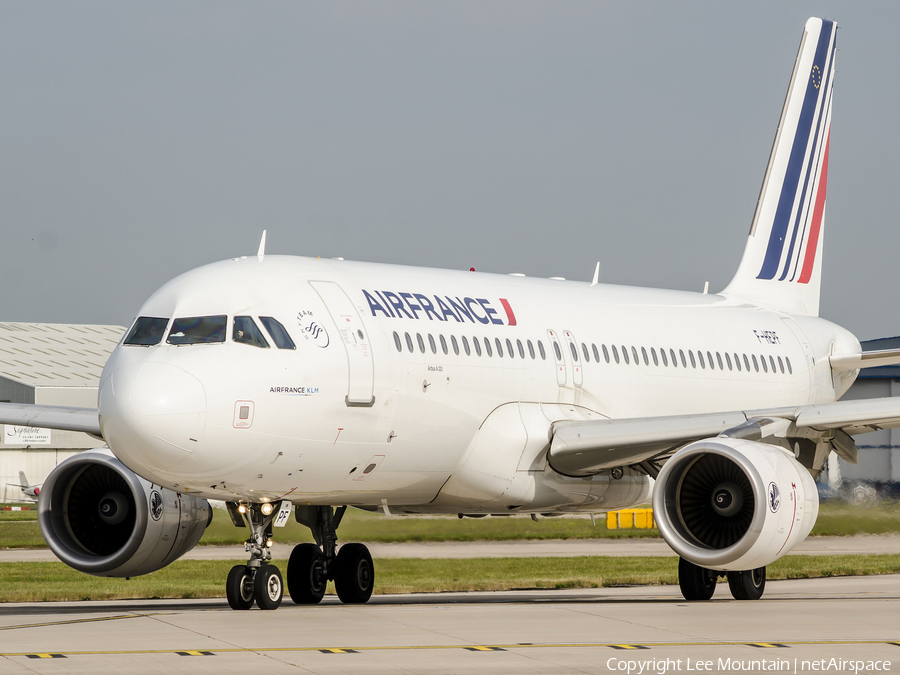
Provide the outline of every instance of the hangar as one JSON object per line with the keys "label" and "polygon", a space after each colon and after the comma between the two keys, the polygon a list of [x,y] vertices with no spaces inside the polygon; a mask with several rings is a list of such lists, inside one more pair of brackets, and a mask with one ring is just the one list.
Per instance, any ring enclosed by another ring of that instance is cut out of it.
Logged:
{"label": "hangar", "polygon": [[[96,407],[100,377],[104,363],[126,330],[122,326],[0,322],[0,401],[5,402],[84,407]],[[40,483],[58,463],[75,453],[88,448],[103,447],[103,442],[86,434],[75,432],[2,425],[3,431],[0,446],[0,502],[21,500],[18,472],[23,470],[30,482]]]}

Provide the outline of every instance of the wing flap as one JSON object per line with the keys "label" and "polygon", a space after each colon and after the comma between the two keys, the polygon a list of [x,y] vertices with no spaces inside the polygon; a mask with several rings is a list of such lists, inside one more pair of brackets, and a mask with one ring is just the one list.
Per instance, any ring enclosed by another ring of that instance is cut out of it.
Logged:
{"label": "wing flap", "polygon": [[102,435],[99,423],[99,411],[95,408],[84,408],[27,404],[0,403],[0,423],[4,424],[83,432],[102,439]]}

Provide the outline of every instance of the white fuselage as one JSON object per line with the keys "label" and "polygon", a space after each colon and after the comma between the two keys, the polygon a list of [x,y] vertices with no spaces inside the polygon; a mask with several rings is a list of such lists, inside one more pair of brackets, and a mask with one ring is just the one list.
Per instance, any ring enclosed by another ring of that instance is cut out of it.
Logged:
{"label": "white fuselage", "polygon": [[[859,351],[859,342],[848,332],[822,319],[771,312],[721,296],[487,274],[281,256],[253,256],[207,265],[168,282],[143,305],[139,316],[174,318],[227,315],[227,339],[215,344],[138,346],[119,344],[102,374],[99,406],[103,433],[114,453],[137,474],[164,486],[216,499],[258,501],[287,497],[296,503],[384,506],[414,511],[565,510],[621,506],[647,498],[646,477],[626,472],[635,487],[610,500],[608,472],[589,478],[566,478],[545,464],[550,420],[592,417],[627,418],[766,408],[836,400],[853,380],[833,381],[828,355]],[[296,349],[261,348],[232,341],[234,316],[274,317],[288,330]]]}

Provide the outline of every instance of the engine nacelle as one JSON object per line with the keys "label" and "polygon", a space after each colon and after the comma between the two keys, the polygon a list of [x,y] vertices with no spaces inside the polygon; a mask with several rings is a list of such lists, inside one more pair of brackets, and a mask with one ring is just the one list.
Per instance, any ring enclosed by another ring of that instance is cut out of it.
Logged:
{"label": "engine nacelle", "polygon": [[664,466],[657,479],[652,500],[655,519],[666,542],[682,557],[702,567],[723,571],[749,570],[768,565],[786,554],[810,532],[818,513],[818,495],[815,483],[808,471],[788,452],[776,446],[740,439],[714,438],[692,443],[676,453]]}
{"label": "engine nacelle", "polygon": [[119,577],[136,576],[156,571],[177,559],[197,544],[211,518],[210,504],[204,499],[181,494],[154,485],[134,474],[107,450],[82,452],[60,463],[45,480],[39,499],[38,518],[41,531],[50,548],[63,562],[79,571],[98,576]]}

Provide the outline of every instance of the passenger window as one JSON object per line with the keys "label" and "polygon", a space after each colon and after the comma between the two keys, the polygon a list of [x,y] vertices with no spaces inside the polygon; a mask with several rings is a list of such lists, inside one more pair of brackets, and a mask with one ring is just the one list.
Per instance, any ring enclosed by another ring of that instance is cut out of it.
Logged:
{"label": "passenger window", "polygon": [[498,357],[503,357],[504,354],[501,342],[499,338],[495,338],[495,344]]}
{"label": "passenger window", "polygon": [[705,364],[704,357],[702,351],[698,350],[697,356],[700,364],[701,368],[705,369]]}
{"label": "passenger window", "polygon": [[428,334],[428,340],[430,348],[433,354],[437,354],[436,344],[432,334]]}
{"label": "passenger window", "polygon": [[694,355],[691,349],[688,353],[689,356],[692,368],[696,368],[696,363]]}
{"label": "passenger window", "polygon": [[476,353],[479,358],[482,354],[482,352],[480,342],[478,338],[477,337],[473,337],[473,345]]}
{"label": "passenger window", "polygon": [[762,368],[764,372],[768,372],[768,367],[767,365],[765,356],[761,355],[760,357],[761,363]]}
{"label": "passenger window", "polygon": [[740,373],[742,371],[741,360],[738,354],[736,352],[734,355],[734,362],[737,369]]}
{"label": "passenger window", "polygon": [[660,355],[663,365],[663,366],[668,367],[668,363],[666,354],[666,350],[662,347],[660,351]]}
{"label": "passenger window", "polygon": [[715,369],[713,358],[711,354],[708,350],[707,355],[707,360],[709,364],[710,369],[713,370]]}
{"label": "passenger window", "polygon": [[455,355],[459,355],[460,354],[459,347],[456,337],[453,335],[451,335],[451,344]]}
{"label": "passenger window", "polygon": [[446,356],[448,353],[448,348],[447,343],[443,335],[439,335],[439,339],[441,346],[442,351]]}
{"label": "passenger window", "polygon": [[139,317],[128,334],[123,343],[126,345],[151,346],[159,344],[165,334],[165,331],[168,324],[168,318],[143,317]]}
{"label": "passenger window", "polygon": [[778,359],[778,363],[779,367],[781,373],[784,374],[785,371],[784,366],[782,359],[779,355]]}
{"label": "passenger window", "polygon": [[556,360],[560,363],[563,359],[562,354],[560,350],[559,346],[557,342],[553,342],[554,351],[556,356]]}
{"label": "passenger window", "polygon": [[[610,363],[610,359],[609,354],[607,347],[605,343],[601,345],[603,354],[604,355],[604,359],[606,363]],[[615,360],[618,361],[618,359]]]}
{"label": "passenger window", "polygon": [[411,354],[414,350],[413,343],[410,335],[407,331],[407,333],[405,333],[405,338],[408,349],[408,350]]}
{"label": "passenger window", "polygon": [[[750,372],[750,367],[747,355],[743,353],[743,360],[746,372]],[[757,370],[758,372],[758,367]]]}
{"label": "passenger window", "polygon": [[485,337],[484,340],[485,353],[486,353],[488,357],[492,357],[492,351],[489,339]]}
{"label": "passenger window", "polygon": [[530,357],[534,360],[535,358],[535,352],[532,341],[531,340],[527,340],[527,345]]}
{"label": "passenger window", "polygon": [[[595,361],[599,363],[600,362],[600,358],[598,350],[596,344],[592,343],[592,350]],[[608,357],[607,360],[608,362]]]}
{"label": "passenger window", "polygon": [[269,348],[269,345],[251,317],[247,316],[236,316],[233,321],[233,329],[232,338],[234,342],[246,344],[261,348]]}
{"label": "passenger window", "polygon": [[679,352],[680,358],[682,365],[682,367],[686,368],[687,364],[684,352],[680,348]]}
{"label": "passenger window", "polygon": [[622,348],[622,356],[625,363],[626,364],[630,364],[630,361],[627,348],[623,345]]}
{"label": "passenger window", "polygon": [[539,340],[537,343],[538,345],[540,355],[542,359],[542,360],[546,360],[546,353],[542,341]]}
{"label": "passenger window", "polygon": [[571,354],[573,359],[573,362],[577,363],[579,359],[578,357],[578,353],[577,348],[576,348],[574,343],[569,343],[570,349]]}
{"label": "passenger window", "polygon": [[638,357],[637,349],[632,345],[631,349],[635,365],[640,365],[639,355]]}
{"label": "passenger window", "polygon": [[424,341],[420,333],[416,333],[416,339],[419,349],[420,353],[425,353],[425,348]]}
{"label": "passenger window", "polygon": [[651,348],[651,355],[655,366],[659,366],[659,362],[655,348]]}
{"label": "passenger window", "polygon": [[225,337],[227,318],[224,314],[215,316],[176,318],[168,335],[167,342],[174,345],[195,344],[224,343]]}
{"label": "passenger window", "polygon": [[725,357],[726,364],[729,371],[732,371],[733,369],[732,363],[730,355],[726,352]]}
{"label": "passenger window", "polygon": [[397,351],[400,352],[402,351],[402,344],[401,339],[396,331],[394,331],[393,334],[394,341]]}
{"label": "passenger window", "polygon": [[675,354],[674,350],[670,348],[669,351],[670,358],[673,365],[673,367],[677,368],[678,366],[678,361]]}
{"label": "passenger window", "polygon": [[789,374],[792,374],[792,370],[791,363],[788,357],[785,357],[785,361],[788,371]]}
{"label": "passenger window", "polygon": [[260,320],[267,331],[275,343],[278,349],[288,349],[292,350],[296,349],[295,345],[291,338],[282,324],[272,317],[260,316]]}
{"label": "passenger window", "polygon": [[756,355],[752,355],[752,360],[755,372],[759,372],[759,367]]}
{"label": "passenger window", "polygon": [[[524,359],[525,358],[525,354],[523,346],[523,344],[521,340],[517,340],[517,346],[520,357],[520,358]],[[532,355],[531,353],[532,358],[534,357],[533,350],[532,351]]]}
{"label": "passenger window", "polygon": [[615,362],[619,365],[620,361],[618,350],[616,346],[612,344],[612,349]]}
{"label": "passenger window", "polygon": [[641,346],[641,352],[643,359],[645,365],[649,365],[649,361],[647,352],[645,347]]}
{"label": "passenger window", "polygon": [[582,350],[585,362],[590,362],[590,356],[588,348],[586,344],[582,342]]}
{"label": "passenger window", "polygon": [[[717,351],[716,356],[718,364],[720,370],[724,370],[721,354]],[[730,363],[729,365],[729,370],[730,368]]]}
{"label": "passenger window", "polygon": [[510,340],[506,338],[506,343],[507,351],[509,354],[510,358],[514,358],[515,354],[513,346]]}
{"label": "passenger window", "polygon": [[771,366],[771,370],[773,374],[776,373],[776,367],[774,358],[770,355],[769,357],[769,361]]}

